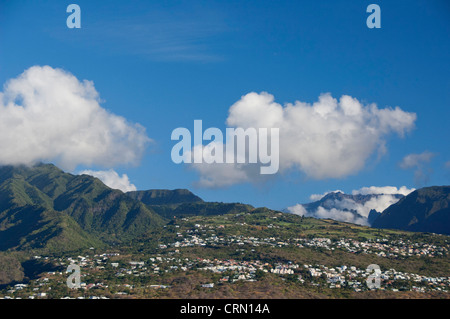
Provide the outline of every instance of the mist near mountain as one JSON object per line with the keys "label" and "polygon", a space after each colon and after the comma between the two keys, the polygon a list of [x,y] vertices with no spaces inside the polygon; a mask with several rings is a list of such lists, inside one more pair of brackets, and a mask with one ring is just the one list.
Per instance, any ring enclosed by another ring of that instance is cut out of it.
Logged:
{"label": "mist near mountain", "polygon": [[409,194],[412,190],[405,187],[398,188],[394,187],[375,187],[364,187],[359,190],[355,190],[350,194],[346,194],[341,191],[335,191],[326,193],[321,195],[317,194],[313,194],[310,198],[315,201],[304,204],[297,204],[284,210],[286,212],[308,217],[323,218],[352,223],[361,225],[370,226],[380,213],[388,207],[397,202],[407,194]]}

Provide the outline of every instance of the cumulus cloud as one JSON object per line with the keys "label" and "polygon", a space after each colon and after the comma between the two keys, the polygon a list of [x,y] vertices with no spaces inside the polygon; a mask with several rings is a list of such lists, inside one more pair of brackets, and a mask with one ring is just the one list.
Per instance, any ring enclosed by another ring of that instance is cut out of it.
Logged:
{"label": "cumulus cloud", "polygon": [[340,221],[352,223],[362,225],[369,226],[367,219],[368,218],[361,217],[350,212],[334,208],[328,209],[327,209],[323,207],[318,207],[318,208],[315,212],[316,219],[317,218],[328,219],[332,219]]}
{"label": "cumulus cloud", "polygon": [[[221,188],[249,181],[261,183],[268,179],[267,175],[260,175],[260,166],[256,164],[240,163],[236,159],[236,163],[226,163],[225,161],[222,163],[215,163],[212,154],[214,153],[213,148],[217,151],[222,152],[224,160],[227,155],[236,158],[241,158],[244,162],[246,154],[239,152],[234,153],[230,147],[226,147],[226,144],[214,141],[205,146],[201,145],[197,145],[193,147],[191,152],[187,151],[184,155],[185,158],[190,158],[190,167],[199,173],[200,177],[199,180],[194,183],[194,186],[208,188]],[[194,163],[195,154],[200,154],[196,156],[203,156],[203,163]]]}
{"label": "cumulus cloud", "polygon": [[[364,105],[355,98],[344,94],[339,100],[333,98],[329,93],[320,95],[318,101],[312,104],[299,101],[282,105],[276,102],[273,95],[265,92],[259,93],[252,92],[245,95],[230,107],[226,123],[229,127],[254,128],[279,128],[280,139],[279,144],[279,160],[280,172],[285,172],[292,169],[301,171],[309,178],[319,180],[331,178],[341,178],[356,173],[362,169],[373,154],[383,155],[386,151],[387,138],[392,134],[396,134],[402,137],[409,131],[413,129],[417,114],[403,111],[399,107],[379,109],[375,104]],[[232,165],[219,171],[216,178],[214,170],[208,170],[208,178],[212,183],[225,183],[223,179],[227,177],[223,170],[227,169],[230,171],[251,169],[249,165],[242,165],[238,168]],[[245,178],[237,179],[239,183],[253,181],[253,175],[244,173]],[[204,168],[200,165],[194,168],[199,171],[202,179]],[[234,184],[231,180],[227,184]]]}
{"label": "cumulus cloud", "polygon": [[33,164],[40,161],[53,162],[67,170],[74,170],[78,165],[112,167],[119,164],[137,164],[150,140],[147,136],[145,130],[141,125],[128,122],[125,118],[111,113],[101,107],[99,95],[94,86],[93,82],[85,80],[81,81],[66,71],[48,66],[33,66],[16,78],[9,80],[0,94],[0,164]]}
{"label": "cumulus cloud", "polygon": [[[391,205],[396,203],[403,196],[407,195],[414,190],[403,186],[399,188],[390,186],[380,187],[373,186],[369,187],[364,187],[358,190],[353,190],[351,195],[366,195],[365,197],[356,199],[351,197],[334,198],[325,200],[321,205],[312,209],[307,209],[307,205],[297,204],[287,208],[288,212],[302,216],[318,218],[327,218],[340,221],[369,226],[370,225],[368,217],[371,210],[375,210],[378,212],[382,212]],[[315,199],[320,197],[312,195],[311,200]],[[321,199],[331,192],[329,192],[320,198]]]}
{"label": "cumulus cloud", "polygon": [[84,174],[93,176],[99,179],[107,186],[114,189],[118,189],[124,192],[132,191],[136,191],[137,189],[129,180],[128,176],[125,174],[120,175],[115,171],[111,169],[105,171],[83,170],[78,174]]}
{"label": "cumulus cloud", "polygon": [[302,204],[296,204],[296,205],[289,207],[286,210],[291,213],[296,215],[303,216],[309,216],[309,214],[308,212]]}
{"label": "cumulus cloud", "polygon": [[431,161],[437,154],[427,151],[420,153],[413,153],[405,156],[399,164],[400,168],[407,170],[412,169],[414,172],[414,181],[416,185],[423,186],[428,182],[430,174],[432,173],[432,169],[428,165]]}
{"label": "cumulus cloud", "polygon": [[287,212],[301,216],[318,218],[319,219],[331,219],[339,221],[352,223],[362,225],[368,225],[367,219],[354,214],[351,212],[338,209],[334,208],[330,208],[328,209],[320,206],[313,212],[306,210],[304,206],[300,204],[295,205],[287,208]]}
{"label": "cumulus cloud", "polygon": [[426,163],[429,163],[431,160],[436,154],[433,153],[428,151],[424,151],[423,153],[415,154],[410,154],[404,157],[400,164],[400,167],[404,169],[416,168]]}
{"label": "cumulus cloud", "polygon": [[385,186],[383,187],[371,186],[369,187],[361,187],[363,188],[357,190],[353,190],[352,193],[353,195],[362,194],[360,195],[381,194],[387,194],[385,195],[394,194],[400,194],[405,196],[414,191],[416,189],[412,188],[410,189],[405,186],[402,186],[398,188],[393,186]]}

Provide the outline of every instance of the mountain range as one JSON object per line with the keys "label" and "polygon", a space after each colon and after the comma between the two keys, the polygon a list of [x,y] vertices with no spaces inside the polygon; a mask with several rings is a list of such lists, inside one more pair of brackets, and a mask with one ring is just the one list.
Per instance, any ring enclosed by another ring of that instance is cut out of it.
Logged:
{"label": "mountain range", "polygon": [[[418,232],[430,232],[442,234],[450,234],[450,186],[434,186],[423,188],[416,190],[405,196],[401,194],[348,194],[338,191],[329,193],[318,200],[310,203],[294,206],[283,211],[290,213],[295,213],[311,217],[322,218],[329,218],[344,221],[343,216],[352,221],[365,221],[374,228],[387,228]],[[387,201],[392,203],[385,208],[379,211],[373,208],[378,205],[378,202],[385,205]]]}
{"label": "mountain range", "polygon": [[346,194],[341,191],[334,191],[321,196],[318,200],[304,204],[298,204],[294,206],[286,208],[283,212],[291,213],[308,217],[331,219],[363,225],[370,226],[373,222],[381,213],[384,209],[401,199],[405,195],[387,193],[389,194],[379,193],[361,194],[357,193],[353,194]]}
{"label": "mountain range", "polygon": [[[382,213],[374,209],[366,209],[369,211],[369,215],[365,216],[355,208],[359,206],[360,207],[366,205],[370,201],[375,201],[381,196],[387,196],[384,194],[346,194],[342,192],[337,191],[335,192],[331,192],[327,194],[320,199],[316,201],[302,205],[308,212],[312,212],[316,211],[320,207],[329,210],[334,208],[346,212],[348,212],[354,215],[355,219],[362,218],[368,218],[369,224],[370,224]],[[404,196],[400,194],[389,194],[389,196],[396,200],[403,198]]]}
{"label": "mountain range", "polygon": [[[320,206],[329,209],[335,207],[334,203],[343,201],[350,200],[358,204],[364,205],[366,203],[370,200],[384,194],[346,194],[342,192],[337,191],[335,192],[331,192],[322,197],[321,199],[307,204],[303,204],[303,207],[308,210],[316,210]],[[399,199],[405,196],[398,194],[393,194],[392,196]],[[347,209],[350,211],[352,209]]]}
{"label": "mountain range", "polygon": [[[219,239],[245,236],[274,238],[281,235],[286,239],[300,237],[309,239],[332,235],[336,238],[358,238],[363,235],[384,237],[398,232],[380,230],[375,232],[369,227],[323,219],[306,218],[240,203],[205,202],[187,189],[163,190],[159,189],[127,192],[112,189],[93,176],[68,174],[51,164],[40,164],[32,167],[22,166],[0,166],[0,289],[14,283],[28,282],[46,272],[64,271],[55,260],[64,256],[90,251],[103,252],[120,249],[139,259],[143,251],[160,252],[160,244],[181,240],[178,233],[180,224],[187,225],[190,230],[203,234],[206,230],[197,229],[196,224],[207,220],[218,227],[213,227]],[[368,218],[374,218],[373,227],[450,234],[449,186],[420,189],[403,198],[382,212],[370,211]],[[376,197],[369,195],[349,195],[341,193],[330,193],[317,202],[305,204],[306,209],[315,210],[325,207],[332,210],[334,204],[349,201],[363,206]],[[199,248],[191,247],[186,250],[188,255],[198,252],[199,258],[211,257],[236,258],[244,253],[226,244],[222,250],[212,246]],[[251,246],[259,251],[246,251],[246,258],[258,259],[263,255],[272,260],[285,260],[287,251],[276,251]],[[368,262],[365,255],[350,255],[341,260],[342,252],[336,252],[339,263],[354,262],[354,258],[362,258],[365,266]],[[331,257],[325,252],[317,252],[316,261]],[[309,260],[311,252],[301,251],[301,260]],[[348,209],[344,212],[361,216],[357,210]],[[56,259],[52,262],[39,256],[52,256]],[[422,234],[420,238],[429,238],[429,234]]]}
{"label": "mountain range", "polygon": [[[171,220],[185,216],[220,215],[231,213],[251,212],[255,209],[252,205],[237,203],[206,202],[187,189],[134,191],[126,193],[108,187],[98,179],[89,175],[75,175],[64,172],[52,164],[40,164],[32,167],[22,166],[0,166],[0,251],[42,250],[56,252],[74,250],[85,247],[97,247],[126,242],[163,227]],[[374,228],[394,228],[415,231],[435,232],[446,234],[450,233],[449,186],[419,189],[405,197],[398,195],[400,200],[383,212],[370,211]],[[375,195],[350,195],[337,192],[328,194],[319,201],[303,205],[308,211],[322,207],[331,208],[334,203],[349,200],[362,204],[368,202]],[[359,211],[348,209],[351,214],[359,215]]]}
{"label": "mountain range", "polygon": [[86,175],[74,175],[66,173],[55,166],[50,164],[42,164],[31,168],[24,166],[5,166],[0,169],[0,250],[8,249],[43,248],[54,250],[66,250],[88,245],[98,246],[104,242],[110,242],[143,233],[147,227],[162,225],[164,220],[144,204],[131,198],[120,191],[111,189],[96,178]]}
{"label": "mountain range", "polygon": [[10,250],[43,249],[50,251],[67,251],[89,246],[97,247],[127,241],[164,225],[173,217],[193,214],[222,214],[228,212],[253,209],[249,205],[226,203],[207,203],[187,190],[154,190],[124,193],[122,191],[109,188],[98,179],[88,175],[74,175],[64,172],[52,164],[40,164],[33,167],[21,166],[0,166],[0,251]]}

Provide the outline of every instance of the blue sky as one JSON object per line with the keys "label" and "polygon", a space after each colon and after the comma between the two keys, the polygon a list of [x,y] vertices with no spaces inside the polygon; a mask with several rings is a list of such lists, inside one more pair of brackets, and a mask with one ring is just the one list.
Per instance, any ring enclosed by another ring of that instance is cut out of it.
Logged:
{"label": "blue sky", "polygon": [[[139,189],[162,188],[188,188],[207,201],[242,202],[279,209],[299,203],[309,202],[309,195],[338,189],[348,192],[366,186],[406,186],[410,188],[450,184],[449,120],[450,116],[450,6],[447,1],[327,1],[79,1],[2,1],[0,5],[0,80],[2,84],[35,65],[62,69],[72,74],[79,80],[92,80],[102,101],[103,108],[132,122],[141,124],[152,141],[137,165],[121,164],[112,167],[120,174],[127,174],[131,182]],[[171,131],[178,127],[193,129],[193,121],[201,118],[204,126],[225,129],[230,107],[250,92],[269,92],[280,105],[297,101],[313,103],[325,92],[337,99],[346,94],[366,105],[375,103],[379,109],[400,107],[402,111],[417,114],[413,129],[400,136],[391,132],[383,136],[385,151],[380,157],[376,150],[365,160],[362,168],[338,178],[313,178],[301,169],[289,169],[264,183],[243,182],[223,188],[198,187],[199,172],[185,165],[176,165],[171,161],[170,152],[175,142],[170,139]],[[381,9],[381,29],[369,29],[366,25],[366,8],[371,3],[377,3]],[[66,25],[66,8],[72,2],[81,7],[81,29],[69,29]],[[426,154],[410,165],[400,165],[407,155]],[[102,162],[91,165],[80,165],[77,169],[104,169]]]}

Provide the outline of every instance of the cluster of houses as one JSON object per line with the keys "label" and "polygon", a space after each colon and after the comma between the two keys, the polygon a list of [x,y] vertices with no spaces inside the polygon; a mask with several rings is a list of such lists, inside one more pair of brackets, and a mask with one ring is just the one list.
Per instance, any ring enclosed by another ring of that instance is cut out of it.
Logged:
{"label": "cluster of houses", "polygon": [[[324,265],[302,265],[306,269],[312,278],[312,282],[317,282],[314,278],[325,278],[326,284],[331,288],[335,288],[350,287],[356,291],[367,290],[368,288],[366,282],[369,277],[374,275],[373,269],[359,269],[353,265],[349,267],[345,265],[337,267],[328,267]],[[422,292],[429,291],[435,291],[450,292],[450,277],[437,277],[425,276],[417,274],[401,272],[394,269],[390,269],[381,272],[377,275],[380,280],[380,285],[379,289],[396,291],[399,289],[392,287],[393,282],[411,283],[410,287],[403,287],[409,290]]]}
{"label": "cluster of houses", "polygon": [[[213,288],[215,284],[221,283],[243,281],[258,281],[257,271],[283,276],[288,275],[294,275],[300,284],[308,284],[316,286],[322,285],[331,288],[348,288],[357,291],[367,290],[366,280],[371,273],[368,269],[359,269],[353,266],[328,267],[324,265],[301,265],[290,262],[273,264],[256,260],[249,261],[228,259],[229,260],[199,258],[193,259],[177,257],[173,255],[153,255],[144,261],[123,259],[117,258],[113,261],[108,258],[112,255],[102,254],[90,256],[81,256],[57,259],[61,265],[67,265],[73,263],[80,265],[82,278],[86,277],[92,270],[97,272],[106,269],[114,272],[117,277],[136,276],[147,276],[151,274],[161,274],[179,271],[196,270],[225,274],[215,283],[202,284],[202,288]],[[434,277],[396,271],[394,268],[380,272],[381,285],[380,289],[396,291],[398,289],[391,284],[395,282],[410,282],[408,289],[421,292],[434,291],[450,292],[450,277]],[[68,276],[65,272],[48,272],[47,275],[32,281],[32,284],[19,283],[5,291],[0,291],[0,298],[12,298],[24,289],[29,291],[28,298],[47,298],[54,281]],[[81,289],[86,290],[97,288],[108,288],[108,283],[98,281],[94,283],[81,282]],[[172,287],[155,283],[146,286],[157,289],[167,289]],[[135,287],[130,284],[122,284],[121,288],[131,290]],[[127,295],[126,291],[117,291],[116,295]],[[329,243],[325,240],[316,240],[317,243]],[[116,291],[120,285],[115,284]],[[119,256],[118,252],[113,256]],[[105,298],[103,295],[97,298]]]}
{"label": "cluster of houses", "polygon": [[[397,258],[400,257],[437,257],[448,256],[450,245],[438,246],[427,243],[411,242],[410,240],[400,239],[393,241],[386,239],[381,239],[361,241],[354,239],[349,239],[343,238],[336,240],[318,237],[314,238],[295,238],[284,240],[275,237],[259,238],[252,236],[235,235],[221,236],[215,235],[213,227],[199,224],[195,224],[195,228],[186,230],[185,232],[177,231],[177,241],[170,243],[162,244],[158,247],[162,249],[171,248],[179,248],[197,246],[202,246],[239,245],[237,246],[250,245],[256,247],[264,245],[276,247],[294,246],[300,248],[306,247],[315,248],[321,248],[327,250],[334,250],[339,249],[354,253],[374,254],[381,257]],[[223,227],[223,225],[219,225],[218,228]]]}
{"label": "cluster of houses", "polygon": [[278,263],[274,265],[268,263],[264,263],[259,260],[245,261],[240,261],[232,259],[228,260],[220,260],[216,259],[212,260],[206,259],[201,259],[198,261],[204,264],[196,269],[220,273],[229,272],[233,273],[233,277],[227,276],[220,279],[221,282],[227,281],[232,282],[241,280],[250,281],[256,281],[256,271],[259,270],[267,273],[268,272],[281,275],[294,274],[294,269],[298,269],[299,266],[291,263],[286,264]]}
{"label": "cluster of houses", "polygon": [[389,241],[386,239],[360,242],[362,241],[345,239],[341,239],[335,243],[337,248],[342,248],[348,251],[356,253],[360,252],[372,254],[375,254],[382,257],[390,257],[394,258],[401,257],[410,257],[414,256],[421,257],[440,257],[448,254],[449,250],[449,245],[439,247],[435,245],[426,243],[412,242],[409,240],[405,240],[401,239],[393,241]]}
{"label": "cluster of houses", "polygon": [[[218,230],[224,226],[208,226],[195,223],[192,228],[181,230],[180,226],[176,225],[175,241],[161,242],[159,253],[143,258],[145,260],[135,260],[130,256],[122,256],[117,252],[96,254],[92,251],[85,256],[67,257],[53,257],[35,256],[34,259],[45,259],[66,269],[68,265],[75,264],[81,267],[81,281],[80,288],[86,291],[99,288],[103,290],[113,286],[101,275],[106,272],[127,282],[127,278],[138,277],[154,278],[144,286],[159,289],[170,289],[170,286],[160,284],[154,275],[161,275],[196,270],[222,274],[217,282],[203,284],[201,288],[213,288],[219,283],[260,280],[261,273],[267,273],[294,278],[301,284],[307,284],[332,288],[348,288],[358,291],[367,290],[366,281],[371,272],[366,269],[358,269],[353,266],[328,267],[324,265],[299,265],[291,262],[279,263],[269,263],[258,260],[211,259],[199,258],[193,259],[182,257],[180,250],[185,247],[220,246],[233,247],[242,254],[253,251],[259,246],[308,248],[326,250],[342,250],[353,253],[374,254],[378,256],[390,258],[409,257],[440,257],[448,255],[449,245],[438,246],[433,244],[416,242],[404,239],[389,240],[385,239],[368,240],[344,239],[335,240],[321,237],[284,239],[273,237],[260,238],[252,236],[234,235],[221,236]],[[450,277],[432,277],[409,273],[405,273],[390,269],[380,273],[382,285],[380,289],[396,290],[398,285],[393,285],[394,282],[408,282],[408,289],[423,292],[433,290],[450,291]],[[0,292],[0,298],[12,298],[28,291],[28,298],[47,298],[55,282],[60,283],[68,277],[64,270],[57,272],[49,272],[44,276],[27,283],[19,283]],[[128,283],[120,284],[114,283],[115,295],[125,295],[135,287]],[[97,279],[93,282],[84,282],[87,276],[94,274]]]}

